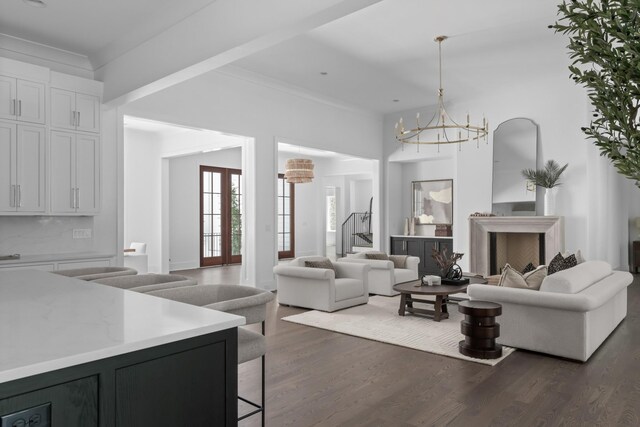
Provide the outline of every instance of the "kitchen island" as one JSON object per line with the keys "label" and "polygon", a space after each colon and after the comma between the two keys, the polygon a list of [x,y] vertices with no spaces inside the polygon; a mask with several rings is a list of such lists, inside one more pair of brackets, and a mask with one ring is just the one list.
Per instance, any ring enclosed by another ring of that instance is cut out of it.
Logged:
{"label": "kitchen island", "polygon": [[[20,412],[35,407],[36,418],[48,413],[52,427],[223,425],[236,425],[237,414],[237,327],[246,322],[242,317],[36,270],[0,272],[0,420],[12,413],[28,422],[30,414]],[[13,425],[13,417],[6,425]]]}

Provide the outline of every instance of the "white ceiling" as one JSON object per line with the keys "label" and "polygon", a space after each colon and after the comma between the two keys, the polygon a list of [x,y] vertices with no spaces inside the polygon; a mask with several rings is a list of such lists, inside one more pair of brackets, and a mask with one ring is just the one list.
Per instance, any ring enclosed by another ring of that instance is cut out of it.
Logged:
{"label": "white ceiling", "polygon": [[[549,60],[549,46],[562,47],[563,40],[546,27],[556,19],[557,0],[496,0],[488,1],[466,0],[386,0],[318,28],[303,35],[235,62],[235,66],[355,105],[361,108],[381,113],[387,113],[435,103],[437,90],[437,45],[432,38],[442,34],[450,37],[443,45],[443,68],[445,95],[447,99],[484,93],[487,88],[465,85],[465,79],[471,73],[485,73],[486,69],[496,70],[490,74],[496,83],[526,78],[527,64]],[[523,75],[500,75],[500,65],[505,62],[521,62]]]}
{"label": "white ceiling", "polygon": [[0,33],[9,35],[75,53],[91,57],[113,44],[127,44],[122,49],[131,48],[164,30],[215,0],[44,0],[48,7],[38,8],[30,6],[21,0],[0,0]]}
{"label": "white ceiling", "polygon": [[[482,96],[493,84],[517,84],[533,73],[544,72],[547,62],[552,67],[565,66],[559,57],[566,59],[563,39],[546,27],[556,19],[557,0],[384,0],[301,35],[232,63],[228,71],[243,69],[277,82],[369,111],[385,114],[435,104],[437,88],[437,46],[432,37],[443,34],[451,37],[443,43],[443,65],[445,96],[448,103],[464,97]],[[46,0],[48,7],[39,9],[28,6],[21,0],[0,0],[0,32],[88,56],[95,67],[161,32],[215,0]],[[483,77],[483,87],[468,82],[470,75]]]}

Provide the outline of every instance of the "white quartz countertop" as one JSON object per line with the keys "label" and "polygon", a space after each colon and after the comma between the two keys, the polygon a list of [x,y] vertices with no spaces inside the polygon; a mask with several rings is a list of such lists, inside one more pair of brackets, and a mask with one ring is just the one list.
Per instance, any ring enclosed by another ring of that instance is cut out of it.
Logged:
{"label": "white quartz countertop", "polygon": [[0,272],[0,376],[0,383],[156,346],[246,324],[244,317],[172,301],[148,295],[34,270]]}
{"label": "white quartz countertop", "polygon": [[[116,256],[112,253],[84,252],[82,253],[69,253],[49,254],[27,255],[23,255],[18,259],[0,260],[0,266],[7,264],[35,263],[42,262],[47,262],[71,260],[82,259],[82,260],[104,258],[110,258]],[[7,253],[1,255],[12,255]]]}

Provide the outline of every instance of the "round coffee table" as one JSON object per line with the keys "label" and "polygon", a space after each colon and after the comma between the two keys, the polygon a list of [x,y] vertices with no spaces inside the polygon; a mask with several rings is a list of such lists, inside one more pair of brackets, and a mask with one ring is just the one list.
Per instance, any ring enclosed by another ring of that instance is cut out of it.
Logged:
{"label": "round coffee table", "polygon": [[[468,284],[462,285],[449,285],[431,286],[423,285],[420,279],[401,283],[394,286],[393,289],[401,294],[400,305],[398,313],[400,316],[404,316],[406,312],[423,315],[431,317],[436,321],[449,318],[447,304],[449,295],[466,291]],[[434,305],[434,310],[413,307],[414,302],[430,304]],[[413,295],[426,295],[435,296],[435,301],[417,298]]]}

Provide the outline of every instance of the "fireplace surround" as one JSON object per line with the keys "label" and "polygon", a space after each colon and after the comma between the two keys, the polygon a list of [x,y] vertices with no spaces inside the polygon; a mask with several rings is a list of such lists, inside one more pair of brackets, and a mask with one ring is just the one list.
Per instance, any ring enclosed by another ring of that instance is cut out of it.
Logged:
{"label": "fireplace surround", "polygon": [[470,272],[487,277],[490,273],[490,233],[528,233],[543,234],[544,260],[550,261],[556,253],[564,251],[564,234],[563,217],[555,216],[518,216],[514,217],[498,216],[494,217],[469,217],[469,223],[470,237],[469,241],[470,247]]}

